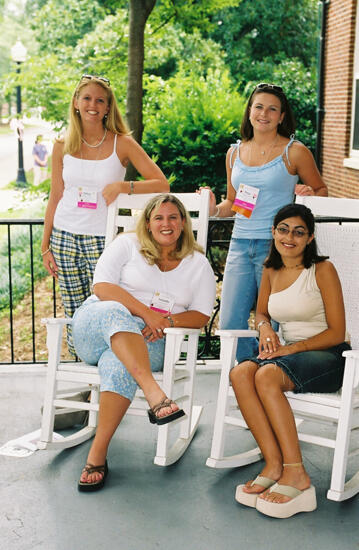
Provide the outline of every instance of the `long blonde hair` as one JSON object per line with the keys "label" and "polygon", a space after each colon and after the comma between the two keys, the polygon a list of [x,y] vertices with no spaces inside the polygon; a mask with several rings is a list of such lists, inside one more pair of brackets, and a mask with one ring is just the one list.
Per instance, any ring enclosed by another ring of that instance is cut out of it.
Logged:
{"label": "long blonde hair", "polygon": [[63,154],[71,154],[78,153],[81,147],[81,142],[83,131],[81,119],[75,108],[74,102],[79,96],[82,89],[90,83],[94,83],[102,87],[106,91],[108,101],[109,111],[103,120],[103,126],[113,133],[121,135],[127,135],[130,133],[122,117],[117,104],[115,96],[110,84],[99,78],[92,76],[88,78],[82,77],[80,81],[76,87],[72,97],[69,109],[69,126],[64,138],[64,143]]}
{"label": "long blonde hair", "polygon": [[201,246],[195,240],[192,228],[192,224],[190,216],[183,204],[177,197],[171,194],[161,194],[152,198],[145,206],[137,223],[136,229],[136,233],[141,246],[140,252],[151,266],[161,259],[161,250],[160,246],[154,239],[148,228],[149,221],[153,212],[158,210],[162,204],[169,202],[176,206],[184,223],[183,229],[177,243],[175,250],[171,252],[170,257],[176,260],[180,260],[191,254],[195,251],[204,252]]}

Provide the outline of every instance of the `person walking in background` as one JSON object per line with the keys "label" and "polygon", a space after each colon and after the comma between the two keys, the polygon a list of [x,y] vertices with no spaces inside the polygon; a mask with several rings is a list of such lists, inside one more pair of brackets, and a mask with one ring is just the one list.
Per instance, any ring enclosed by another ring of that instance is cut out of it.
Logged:
{"label": "person walking in background", "polygon": [[[228,150],[226,159],[227,179],[227,198],[217,205],[215,197],[211,192],[210,216],[227,217],[235,215],[234,226],[225,268],[222,290],[220,317],[220,329],[247,329],[249,317],[260,285],[263,263],[268,253],[271,240],[271,228],[274,216],[278,209],[293,200],[295,195],[308,195],[327,196],[327,188],[320,175],[310,151],[301,143],[294,140],[295,123],[293,113],[282,87],[273,84],[261,83],[254,88],[247,104],[241,126],[241,139]],[[257,345],[254,338],[240,340],[237,350],[237,360],[253,355]],[[303,184],[298,183],[299,178]]]}
{"label": "person walking in background", "polygon": [[[58,278],[60,290],[66,316],[71,317],[75,311],[91,293],[91,286],[95,265],[104,248],[108,205],[115,200],[119,193],[144,193],[169,191],[168,181],[160,169],[131,136],[122,118],[109,79],[86,74],[82,76],[74,91],[70,106],[69,126],[65,137],[55,143],[52,156],[52,168],[51,189],[44,222],[44,231],[41,249],[45,268],[53,276]],[[143,181],[125,181],[125,170],[130,161],[143,178]],[[68,346],[70,353],[75,354],[70,329],[68,333]]]}
{"label": "person walking in background", "polygon": [[[326,257],[319,256],[314,236],[315,224],[312,212],[304,205],[291,204],[282,208],[275,217],[272,229],[273,238],[268,258],[265,262],[256,311],[256,326],[259,333],[259,355],[258,346],[254,356],[246,358],[232,369],[230,375],[231,383],[244,419],[260,447],[265,463],[260,475],[254,480],[236,488],[236,500],[243,505],[254,507],[263,514],[279,518],[287,518],[299,512],[310,512],[316,508],[316,492],[304,467],[294,417],[284,392],[306,393],[335,392],[341,388],[344,372],[345,358],[341,354],[351,346],[345,342],[345,315],[341,284],[334,266]],[[282,342],[271,325],[271,318],[280,323]]]}
{"label": "person walking in background", "polygon": [[34,163],[33,169],[34,175],[34,185],[37,186],[43,181],[47,178],[47,170],[48,152],[46,146],[42,143],[43,139],[43,135],[37,135],[35,143],[32,152]]}

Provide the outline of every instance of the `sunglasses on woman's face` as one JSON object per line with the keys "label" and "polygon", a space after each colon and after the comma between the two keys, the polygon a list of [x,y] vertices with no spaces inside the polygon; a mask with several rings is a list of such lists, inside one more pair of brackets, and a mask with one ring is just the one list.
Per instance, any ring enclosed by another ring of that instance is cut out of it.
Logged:
{"label": "sunglasses on woman's face", "polygon": [[299,238],[303,238],[309,232],[302,229],[294,229],[290,230],[289,228],[282,226],[280,226],[275,228],[280,235],[287,235],[291,232],[293,236]]}
{"label": "sunglasses on woman's face", "polygon": [[256,86],[256,90],[266,89],[267,88],[271,89],[280,93],[283,93],[283,89],[279,86],[273,84],[267,83],[261,83]]}
{"label": "sunglasses on woman's face", "polygon": [[81,80],[85,79],[90,80],[95,80],[103,82],[107,85],[110,86],[110,81],[108,78],[100,76],[92,75],[88,74],[84,74],[83,76],[82,74]]}

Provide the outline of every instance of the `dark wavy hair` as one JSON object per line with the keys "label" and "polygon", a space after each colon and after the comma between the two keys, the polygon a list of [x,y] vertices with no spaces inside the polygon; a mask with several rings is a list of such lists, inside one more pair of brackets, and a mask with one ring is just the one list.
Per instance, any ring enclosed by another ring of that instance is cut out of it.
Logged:
{"label": "dark wavy hair", "polygon": [[285,93],[278,88],[273,88],[270,86],[261,85],[259,89],[256,85],[249,98],[241,125],[240,131],[242,140],[247,141],[253,138],[253,128],[249,118],[251,108],[255,94],[264,93],[274,95],[279,98],[281,105],[281,113],[285,112],[283,122],[278,125],[277,132],[281,135],[288,138],[295,133],[295,129],[296,125],[293,113]]}
{"label": "dark wavy hair", "polygon": [[[295,204],[291,203],[281,208],[274,217],[273,226],[275,230],[279,223],[285,219],[293,217],[300,217],[305,224],[308,230],[310,236],[315,234],[315,219],[310,209],[301,204]],[[321,262],[329,258],[326,256],[322,256],[318,254],[317,245],[314,237],[313,239],[306,247],[304,251],[303,263],[305,268],[308,269],[312,264]],[[268,268],[272,268],[278,270],[284,265],[280,254],[275,247],[274,238],[272,240],[269,254],[263,265]]]}

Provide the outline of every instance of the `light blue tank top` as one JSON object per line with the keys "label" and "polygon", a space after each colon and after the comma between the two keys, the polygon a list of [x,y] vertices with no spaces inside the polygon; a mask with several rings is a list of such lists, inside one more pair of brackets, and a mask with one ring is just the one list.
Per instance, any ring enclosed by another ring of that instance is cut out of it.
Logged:
{"label": "light blue tank top", "polygon": [[271,228],[273,219],[278,210],[285,205],[293,202],[294,196],[294,188],[299,179],[297,175],[291,175],[288,171],[283,159],[283,154],[285,155],[289,166],[288,150],[294,140],[292,136],[286,147],[284,153],[267,163],[261,166],[247,166],[240,160],[239,155],[240,140],[235,144],[230,157],[230,165],[232,168],[232,160],[234,155],[236,155],[232,170],[231,179],[232,185],[237,193],[240,183],[255,187],[259,190],[258,200],[250,218],[246,218],[243,214],[236,213],[233,230],[232,237],[236,238],[257,239],[271,239]]}

